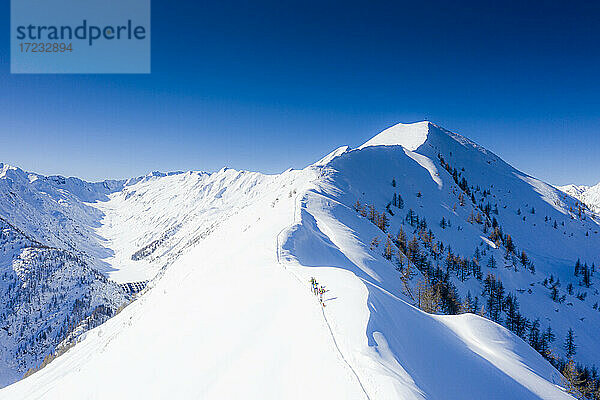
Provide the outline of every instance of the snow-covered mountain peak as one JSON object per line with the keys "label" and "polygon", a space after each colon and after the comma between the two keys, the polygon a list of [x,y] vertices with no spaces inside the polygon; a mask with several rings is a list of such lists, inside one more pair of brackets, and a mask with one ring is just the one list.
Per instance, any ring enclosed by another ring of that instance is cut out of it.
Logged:
{"label": "snow-covered mountain peak", "polygon": [[569,185],[559,186],[555,186],[559,189],[563,191],[572,195],[577,194],[577,195],[581,195],[586,191],[592,187],[587,185],[583,185],[567,184]]}
{"label": "snow-covered mountain peak", "polygon": [[8,164],[0,162],[0,179],[3,178],[10,177],[16,175],[25,175],[24,171],[17,167],[12,166]]}
{"label": "snow-covered mountain peak", "polygon": [[420,121],[422,122],[410,123],[409,124],[399,123],[386,129],[369,140],[358,148],[360,149],[371,146],[385,146],[400,145],[411,151],[418,149],[427,140],[431,123],[427,121]]}
{"label": "snow-covered mountain peak", "polygon": [[581,185],[577,185],[571,184],[563,186],[555,186],[560,190],[574,197],[580,201],[585,204],[593,211],[600,214],[600,182],[594,186]]}
{"label": "snow-covered mountain peak", "polygon": [[[152,173],[125,181],[85,182],[74,178],[10,172],[0,182],[0,268],[0,303],[0,343],[11,345],[0,347],[0,385],[11,383],[57,348],[72,325],[90,329],[73,348],[36,373],[0,390],[0,399],[134,398],[306,398],[316,391],[328,399],[478,399],[482,398],[571,399],[560,386],[567,382],[560,374],[569,356],[590,371],[597,359],[598,305],[600,222],[581,202],[517,170],[471,140],[427,121],[391,126],[355,150],[341,146],[307,168],[274,175],[224,168],[216,172]],[[126,296],[117,284],[146,286],[131,304],[119,312]],[[570,334],[577,352],[564,346]]]}

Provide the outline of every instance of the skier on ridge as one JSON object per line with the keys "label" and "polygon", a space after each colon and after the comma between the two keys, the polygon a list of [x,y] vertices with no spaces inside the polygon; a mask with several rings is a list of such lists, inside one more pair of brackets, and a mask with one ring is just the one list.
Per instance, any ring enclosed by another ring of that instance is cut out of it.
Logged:
{"label": "skier on ridge", "polygon": [[325,305],[323,299],[323,294],[327,291],[324,286],[320,286],[314,277],[311,277],[310,282],[312,287],[312,291],[315,296],[318,296],[319,300],[319,301],[324,308]]}

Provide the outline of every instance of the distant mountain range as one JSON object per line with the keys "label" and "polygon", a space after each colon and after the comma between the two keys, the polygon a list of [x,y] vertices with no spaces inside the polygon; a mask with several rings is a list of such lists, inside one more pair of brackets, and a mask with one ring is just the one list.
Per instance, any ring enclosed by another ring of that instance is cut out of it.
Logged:
{"label": "distant mountain range", "polygon": [[596,184],[598,185],[592,186],[580,185],[576,185],[556,186],[561,190],[566,193],[576,198],[588,206],[593,211],[600,214],[600,183]]}
{"label": "distant mountain range", "polygon": [[[310,166],[273,175],[224,168],[217,172],[154,173],[126,181],[87,182],[74,178],[46,177],[0,163],[0,305],[0,341],[6,345],[0,359],[0,376],[5,385],[13,383],[29,369],[38,367],[48,354],[64,353],[39,371],[0,390],[0,399],[131,398],[278,399],[322,397],[328,399],[487,399],[491,398],[562,399],[597,390],[600,319],[600,217],[594,207],[594,188],[556,188],[513,168],[493,153],[466,138],[426,121],[392,126],[357,148],[340,147]],[[118,284],[142,282],[147,288],[133,296]]]}

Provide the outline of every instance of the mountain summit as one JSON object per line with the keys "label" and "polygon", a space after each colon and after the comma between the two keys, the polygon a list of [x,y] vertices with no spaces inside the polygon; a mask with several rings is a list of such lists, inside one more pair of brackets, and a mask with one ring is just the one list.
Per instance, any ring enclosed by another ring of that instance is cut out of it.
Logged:
{"label": "mountain summit", "polygon": [[[562,387],[579,389],[559,372],[570,368],[592,386],[599,384],[593,374],[600,348],[595,334],[600,330],[599,293],[600,220],[578,200],[510,166],[494,154],[463,137],[426,121],[390,127],[358,148],[341,147],[307,168],[271,175],[226,169],[214,173],[192,172],[159,175],[110,188],[82,185],[90,190],[84,201],[59,180],[48,179],[11,185],[0,178],[0,216],[25,236],[67,252],[104,275],[105,281],[85,274],[84,285],[71,287],[69,300],[52,300],[65,314],[94,294],[95,306],[102,297],[113,318],[81,335],[71,349],[34,374],[0,390],[0,399],[40,399],[136,397],[298,399],[320,396],[327,399],[482,399],[486,398],[573,399]],[[26,256],[33,245],[13,232],[0,251],[3,274],[13,277],[0,328],[19,310],[36,310],[18,320],[26,329],[11,328],[15,345],[2,354],[11,381],[19,371],[13,361],[23,354],[19,343],[29,343],[40,354],[54,352],[61,331],[51,329],[52,339],[40,342],[37,335],[49,327],[56,309],[38,311],[39,302],[25,288],[41,284],[38,274],[22,275],[24,258],[34,267],[38,261]],[[148,285],[118,314],[113,309],[124,300],[113,284],[144,280]],[[85,302],[78,315],[87,319],[92,312]],[[36,367],[42,360],[31,356],[28,367]],[[55,292],[41,291],[49,299]]]}
{"label": "mountain summit", "polygon": [[387,146],[394,145],[401,145],[409,150],[414,151],[426,141],[428,136],[431,123],[426,121],[407,124],[399,123],[391,127],[386,129],[369,140],[359,147],[360,149],[371,146],[379,146],[383,145]]}

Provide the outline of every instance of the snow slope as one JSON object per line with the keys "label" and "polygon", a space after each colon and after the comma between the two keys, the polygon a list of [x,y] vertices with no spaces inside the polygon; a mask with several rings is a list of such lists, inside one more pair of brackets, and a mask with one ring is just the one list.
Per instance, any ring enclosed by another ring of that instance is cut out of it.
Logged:
{"label": "snow slope", "polygon": [[[442,393],[464,399],[467,380],[478,382],[470,388],[475,398],[490,394],[515,395],[521,398],[569,398],[548,381],[557,379],[556,372],[533,351],[504,329],[479,317],[466,315],[457,318],[428,316],[380,287],[377,295],[370,295],[371,285],[349,269],[343,256],[323,247],[322,238],[304,218],[314,208],[306,204],[321,199],[312,188],[320,170],[309,168],[303,171],[291,171],[260,183],[263,195],[240,212],[223,222],[214,232],[175,262],[148,293],[105,324],[89,332],[85,340],[41,371],[1,391],[1,398],[162,398],[166,397],[233,398],[308,398],[316,390],[326,398],[395,398],[401,394],[409,398],[436,398]],[[328,285],[331,297],[324,311],[309,290],[308,279],[312,275]],[[454,366],[438,379],[430,365],[444,359]],[[354,257],[373,258],[355,239],[347,244],[358,247]],[[297,258],[313,257],[325,264],[316,269],[309,261],[299,264]],[[385,270],[386,266],[374,259],[370,267]],[[409,323],[414,324],[414,332],[401,335]],[[337,225],[335,235],[347,235],[347,230]],[[429,351],[421,351],[423,343],[436,346]],[[308,238],[296,238],[306,228]],[[468,368],[469,376],[455,365]],[[396,353],[400,347],[405,353],[402,358]]]}
{"label": "snow slope", "polygon": [[105,250],[94,241],[93,225],[99,217],[98,210],[85,205],[81,199],[101,198],[119,184],[110,181],[100,184],[89,184],[73,178],[47,177],[27,173],[17,168],[0,163],[0,343],[0,387],[18,380],[28,369],[38,366],[45,357],[55,352],[60,344],[68,345],[68,338],[75,339],[83,326],[92,327],[105,321],[126,301],[126,295],[118,285],[110,281],[94,268],[94,255],[101,255]]}
{"label": "snow slope", "polygon": [[[593,288],[578,288],[589,294],[581,301],[570,295],[563,303],[553,303],[541,281],[551,273],[565,283],[572,280],[572,265],[578,256],[591,263],[599,254],[598,223],[589,216],[583,220],[572,209],[576,201],[542,182],[513,169],[496,156],[460,136],[425,122],[392,127],[355,150],[340,148],[304,170],[268,175],[225,169],[212,174],[194,172],[148,177],[123,184],[94,203],[84,203],[100,215],[92,231],[108,255],[102,258],[105,274],[121,281],[158,276],[141,297],[104,324],[86,333],[82,341],[42,370],[0,391],[0,399],[129,398],[310,398],[316,394],[329,399],[391,399],[572,398],[562,391],[560,374],[526,342],[499,324],[473,314],[448,316],[427,314],[414,307],[400,280],[396,265],[382,256],[383,248],[369,245],[374,237],[384,240],[385,234],[351,207],[358,200],[384,211],[394,192],[402,194],[404,208],[394,208],[388,231],[394,234],[402,227],[411,237],[414,230],[404,217],[410,208],[427,221],[436,238],[451,245],[453,253],[471,257],[478,248],[484,273],[495,272],[520,301],[522,311],[529,319],[538,316],[561,337],[569,326],[576,327],[583,362],[594,362],[598,349],[592,333],[599,329]],[[490,241],[480,224],[468,220],[471,212],[477,212],[480,196],[498,206],[494,216],[535,263],[536,273],[516,266],[513,257],[504,258],[503,244]],[[438,154],[461,171],[471,185],[476,204],[459,199],[464,193],[441,163]],[[482,282],[472,275],[463,280],[452,278],[461,297],[468,292],[482,297]],[[327,288],[324,308],[310,291],[309,278],[314,277]],[[501,266],[487,268],[484,261],[494,253]],[[443,216],[452,225],[444,228],[437,224]],[[422,276],[419,271],[409,285],[413,287]],[[566,222],[555,229],[550,221]]]}
{"label": "snow slope", "polygon": [[[192,397],[209,398],[283,398],[306,397],[318,387],[329,398],[361,398],[362,394],[351,372],[338,358],[313,296],[276,262],[276,234],[292,219],[294,196],[289,198],[289,193],[304,184],[313,174],[294,171],[275,177],[263,177],[261,196],[238,213],[227,219],[191,251],[177,260],[149,292],[107,323],[89,333],[84,341],[37,374],[5,389],[0,398],[64,398],[69,396],[89,398],[120,398],[132,396],[139,398]],[[115,357],[128,362],[115,362]]]}
{"label": "snow slope", "polygon": [[105,240],[104,245],[111,249],[112,254],[102,260],[111,267],[105,270],[109,277],[118,282],[138,281],[152,279],[161,268],[170,263],[191,247],[209,235],[222,221],[244,209],[249,202],[261,195],[266,185],[275,178],[261,174],[224,168],[216,173],[196,172],[192,171],[138,182],[127,186],[121,191],[110,195],[108,201],[95,203],[94,206],[103,213],[102,225],[95,232]]}
{"label": "snow slope", "polygon": [[561,382],[558,373],[532,349],[505,329],[471,313],[458,316],[436,316],[424,313],[407,303],[394,267],[375,254],[356,236],[357,232],[376,232],[373,226],[357,218],[348,207],[336,201],[335,188],[321,188],[309,191],[301,203],[300,224],[292,229],[284,249],[284,256],[296,275],[304,281],[315,275],[318,281],[325,283],[330,292],[325,312],[341,350],[361,378],[367,394],[373,399],[402,398],[412,399],[433,398],[455,399],[466,398],[568,398],[550,382]]}
{"label": "snow slope", "polygon": [[[371,146],[363,145],[361,150],[347,153],[330,164],[336,175],[334,184],[340,192],[340,201],[349,206],[359,199],[364,202],[374,203],[380,211],[390,202],[393,192],[401,193],[406,203],[400,217],[392,217],[389,231],[395,234],[401,224],[412,237],[413,227],[408,227],[404,218],[409,208],[426,219],[437,240],[451,246],[454,253],[472,259],[477,248],[482,255],[480,262],[484,279],[489,272],[503,280],[506,291],[515,295],[521,306],[521,312],[531,320],[539,317],[543,327],[552,326],[557,338],[552,350],[558,355],[563,356],[562,344],[569,328],[575,331],[580,349],[577,360],[591,366],[598,363],[597,356],[599,352],[595,332],[600,331],[598,276],[593,276],[590,288],[581,285],[581,277],[574,276],[574,266],[578,258],[583,263],[600,265],[600,219],[586,211],[579,217],[577,210],[578,201],[545,183],[516,170],[492,153],[463,137],[430,124],[416,124],[409,129],[402,128],[406,133],[417,127],[427,132],[416,134],[421,142],[423,135],[428,137],[415,151],[438,167],[434,171],[401,156],[409,149],[390,146]],[[510,234],[518,249],[517,254],[524,250],[535,266],[535,274],[526,271],[513,256],[505,260],[505,246],[495,249],[484,240],[489,235],[484,233],[482,225],[468,222],[469,214],[478,212],[482,208],[474,205],[439,162],[439,154],[466,178],[479,206],[490,203],[492,207],[497,206],[498,214],[491,212],[491,216],[496,218],[505,233]],[[454,282],[463,299],[467,292],[481,297],[482,284],[470,276],[465,282],[455,279]],[[555,282],[559,278],[558,290],[566,299],[556,303],[550,297],[550,284],[544,285],[544,280],[552,276]],[[492,253],[500,265],[489,269],[486,265]],[[454,225],[443,230],[438,224],[443,217]],[[437,174],[444,183],[443,188],[432,178]],[[395,189],[389,183],[394,177],[399,184]],[[573,294],[565,293],[570,282],[573,286]],[[460,193],[466,198],[464,206],[460,206]],[[438,260],[439,264],[445,269],[445,260]],[[487,189],[491,193],[484,196],[482,192]],[[378,143],[376,137],[369,142]]]}
{"label": "snow slope", "polygon": [[[4,274],[0,287],[0,298],[6,306],[0,308],[0,333],[4,346],[0,354],[0,385],[10,384],[22,376],[30,368],[40,365],[45,356],[54,352],[60,343],[75,332],[82,333],[81,326],[92,326],[84,321],[99,309],[111,314],[125,302],[125,294],[115,283],[147,281],[214,230],[223,220],[245,208],[246,204],[257,196],[271,178],[260,174],[226,169],[213,174],[198,172],[164,174],[157,172],[126,181],[89,183],[74,178],[48,177],[30,173],[2,164],[0,182],[0,217],[11,222],[0,226],[0,273]],[[22,274],[23,255],[33,252],[44,256],[26,257],[27,268],[34,272]]]}

